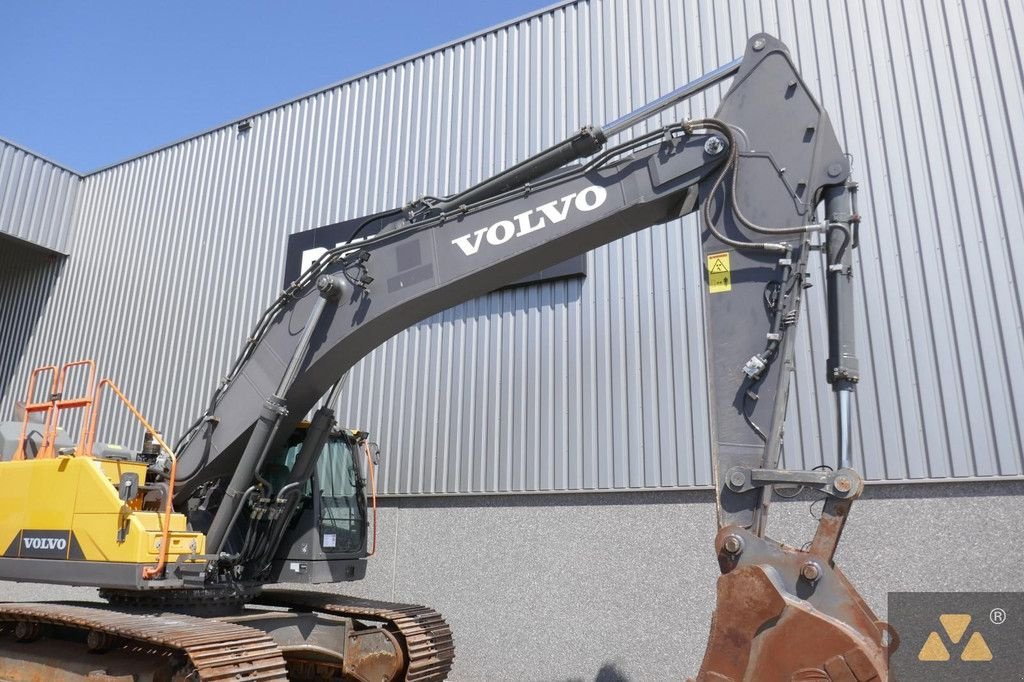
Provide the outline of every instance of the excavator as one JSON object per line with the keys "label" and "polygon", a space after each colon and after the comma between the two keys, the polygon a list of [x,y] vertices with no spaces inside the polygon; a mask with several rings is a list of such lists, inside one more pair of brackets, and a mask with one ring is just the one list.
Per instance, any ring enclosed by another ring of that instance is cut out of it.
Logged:
{"label": "excavator", "polygon": [[[91,361],[39,368],[31,374],[22,419],[0,428],[0,580],[98,587],[105,602],[0,603],[0,675],[1,679],[222,680],[344,679],[368,682],[445,680],[455,659],[453,633],[441,615],[428,607],[360,599],[300,587],[305,584],[359,580],[372,551],[373,461],[367,433],[339,429],[334,411],[348,369],[391,336],[433,314],[640,230],[695,212],[701,216],[709,395],[718,528],[714,546],[721,573],[706,652],[696,681],[887,680],[887,657],[897,641],[833,561],[838,541],[864,480],[852,467],[851,399],[859,378],[854,335],[854,253],[860,234],[851,161],[784,44],[769,34],[751,36],[743,56],[602,127],[592,126],[484,181],[449,197],[423,196],[397,208],[350,221],[353,239],[325,252],[267,307],[198,418],[170,445],[110,378],[97,382]],[[787,403],[794,372],[794,342],[813,258],[823,263],[828,332],[827,380],[836,395],[838,446],[834,465],[801,472],[781,469]],[[782,545],[765,535],[770,498],[798,487],[814,490],[825,498],[813,537],[800,547]],[[147,434],[139,451],[96,440],[101,400],[111,393],[131,411]],[[648,119],[729,78],[733,79],[714,116],[633,130]],[[82,425],[75,439],[58,422],[68,410],[79,410]],[[628,130],[634,134],[612,147],[608,140]],[[84,390],[70,396],[76,375]]]}

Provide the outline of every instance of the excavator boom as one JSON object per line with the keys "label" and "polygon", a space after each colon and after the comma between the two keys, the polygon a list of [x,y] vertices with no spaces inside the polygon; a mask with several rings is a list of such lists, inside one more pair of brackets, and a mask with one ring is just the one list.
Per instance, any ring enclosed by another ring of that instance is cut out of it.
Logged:
{"label": "excavator boom", "polygon": [[[189,559],[134,574],[119,593],[123,601],[186,590],[192,602],[226,594],[271,605],[318,610],[316,627],[326,628],[332,614],[381,620],[391,624],[368,636],[353,628],[346,637],[365,637],[346,654],[398,646],[404,606],[361,605],[292,592],[260,593],[278,548],[301,506],[300,498],[334,425],[333,407],[347,371],[386,340],[424,318],[637,231],[698,211],[703,227],[702,261],[708,270],[705,304],[709,395],[719,532],[715,545],[721,570],[718,604],[699,680],[884,679],[887,631],[832,561],[836,545],[863,480],[850,466],[850,395],[858,379],[853,334],[853,253],[859,234],[850,164],[823,109],[802,80],[785,46],[769,35],[752,36],[743,57],[604,127],[585,127],[565,141],[458,194],[443,198],[423,197],[404,206],[353,221],[355,238],[325,253],[283,291],[262,316],[201,416],[176,442],[176,469],[167,481],[174,509],[206,548]],[[794,362],[793,348],[812,258],[823,258],[829,334],[828,380],[837,394],[839,444],[835,467],[806,472],[781,470],[785,419]],[[826,497],[816,536],[803,548],[787,547],[766,537],[768,504],[776,485],[802,485]],[[715,116],[669,124],[608,147],[608,139],[730,76],[734,79]],[[440,642],[427,679],[443,677],[451,660],[449,632]],[[313,420],[281,473],[277,457],[309,412]],[[235,627],[275,630],[266,616],[235,618]],[[144,487],[160,474],[142,466],[138,483]],[[398,665],[385,678],[411,670]]]}

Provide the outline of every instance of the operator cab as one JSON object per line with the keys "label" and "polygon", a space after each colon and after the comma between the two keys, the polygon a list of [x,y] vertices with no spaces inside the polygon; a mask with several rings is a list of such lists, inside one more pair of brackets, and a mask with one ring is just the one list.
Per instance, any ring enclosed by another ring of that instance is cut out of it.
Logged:
{"label": "operator cab", "polygon": [[[368,522],[364,466],[373,466],[365,461],[361,446],[367,436],[364,432],[335,429],[327,440],[311,477],[306,483],[299,505],[279,547],[271,568],[270,580],[280,582],[316,583],[356,580],[364,577],[367,552]],[[303,423],[292,435],[279,455],[264,468],[264,475],[278,488],[293,467],[307,433],[308,424]]]}

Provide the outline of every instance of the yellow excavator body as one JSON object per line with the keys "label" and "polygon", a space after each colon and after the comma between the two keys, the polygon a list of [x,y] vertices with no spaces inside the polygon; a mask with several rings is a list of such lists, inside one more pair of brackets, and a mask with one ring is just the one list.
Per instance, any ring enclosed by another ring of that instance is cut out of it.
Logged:
{"label": "yellow excavator body", "polygon": [[[110,562],[152,567],[160,558],[165,518],[169,518],[167,561],[187,560],[205,552],[205,535],[188,531],[184,514],[140,511],[142,492],[127,500],[121,500],[117,487],[124,474],[136,474],[139,480],[145,480],[146,463],[64,455],[53,458],[0,462],[0,548],[4,549],[2,560],[17,558],[65,559],[70,562]],[[75,572],[70,565],[65,581],[75,584]]]}

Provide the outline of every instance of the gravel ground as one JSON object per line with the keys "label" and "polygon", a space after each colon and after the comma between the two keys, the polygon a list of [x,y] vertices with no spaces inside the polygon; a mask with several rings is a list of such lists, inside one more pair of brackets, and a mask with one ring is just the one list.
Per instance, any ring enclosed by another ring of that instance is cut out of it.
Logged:
{"label": "gravel ground", "polygon": [[98,596],[97,588],[89,588],[59,585],[47,585],[41,584],[0,581],[0,602],[62,601],[103,601]]}

